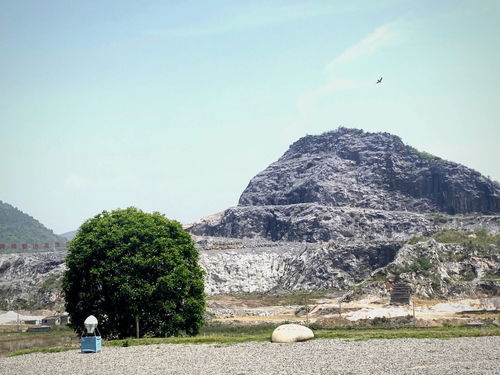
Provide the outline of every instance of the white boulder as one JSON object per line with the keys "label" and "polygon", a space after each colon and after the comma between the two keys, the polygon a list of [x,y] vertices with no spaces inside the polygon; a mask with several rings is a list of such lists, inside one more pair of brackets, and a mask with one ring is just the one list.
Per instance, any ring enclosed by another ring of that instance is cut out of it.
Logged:
{"label": "white boulder", "polygon": [[271,341],[275,343],[287,343],[303,341],[313,338],[314,334],[310,328],[301,325],[295,324],[285,324],[279,326],[274,330],[272,334]]}

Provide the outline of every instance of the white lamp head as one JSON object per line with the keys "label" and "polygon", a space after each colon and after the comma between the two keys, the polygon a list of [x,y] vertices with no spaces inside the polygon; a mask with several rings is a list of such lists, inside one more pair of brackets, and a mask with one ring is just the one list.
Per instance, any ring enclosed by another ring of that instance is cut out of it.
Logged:
{"label": "white lamp head", "polygon": [[84,322],[85,327],[88,333],[92,334],[97,326],[98,324],[98,322],[95,316],[91,315],[89,317],[88,316]]}

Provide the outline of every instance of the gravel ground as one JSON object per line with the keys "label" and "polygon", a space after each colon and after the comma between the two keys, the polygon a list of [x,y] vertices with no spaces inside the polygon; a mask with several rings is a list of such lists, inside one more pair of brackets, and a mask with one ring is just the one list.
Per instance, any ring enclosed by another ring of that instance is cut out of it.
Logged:
{"label": "gravel ground", "polygon": [[500,374],[500,337],[482,337],[478,338],[461,338],[445,340],[431,339],[408,339],[374,340],[356,342],[338,339],[318,340],[292,344],[249,343],[226,346],[210,345],[176,345],[171,344],[117,348],[105,347],[102,353],[94,354],[82,354],[75,350],[65,352],[46,354],[40,353],[0,359],[0,371],[1,375],[46,374],[131,374],[248,375],[325,374],[329,375],[352,374],[392,374],[396,375],[419,374],[459,375],[464,374]]}

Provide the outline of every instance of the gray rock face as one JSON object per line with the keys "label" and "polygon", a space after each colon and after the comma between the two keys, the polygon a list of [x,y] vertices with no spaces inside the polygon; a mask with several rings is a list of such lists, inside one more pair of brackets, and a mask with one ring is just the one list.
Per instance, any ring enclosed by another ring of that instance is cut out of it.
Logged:
{"label": "gray rock face", "polygon": [[361,130],[341,128],[318,136],[306,136],[295,142],[281,158],[252,179],[240,198],[238,206],[267,206],[309,203],[340,207],[346,206],[395,211],[433,212],[439,211],[451,214],[476,212],[487,213],[496,213],[500,211],[500,188],[477,172],[464,166],[422,153],[404,144],[399,137],[386,133],[366,133]]}
{"label": "gray rock face", "polygon": [[415,236],[427,236],[442,229],[473,230],[481,225],[493,233],[500,231],[500,216],[476,216],[471,217],[459,215],[425,214],[402,211],[390,211],[343,207],[333,207],[311,203],[304,203],[292,205],[260,206],[232,207],[221,213],[210,216],[190,225],[186,229],[198,236],[208,236],[242,238],[263,238],[274,241],[287,241],[326,242],[341,239],[352,239],[368,241],[403,241]]}
{"label": "gray rock face", "polygon": [[209,294],[255,293],[326,289],[344,290],[368,277],[373,271],[390,263],[394,258],[400,246],[393,242],[374,242],[367,244],[362,242],[342,241],[335,243],[312,243],[251,241],[245,240],[226,239],[229,248],[224,248],[224,239],[213,239],[220,244],[219,249],[200,244],[201,258],[200,262],[205,271],[205,290]]}
{"label": "gray rock face", "polygon": [[[399,137],[386,133],[366,133],[360,130],[341,128],[335,131],[316,136],[307,136],[294,143],[282,157],[252,179],[240,198],[238,205],[189,225],[186,229],[198,236],[198,244],[202,250],[202,264],[206,271],[206,286],[209,294],[315,289],[347,290],[357,283],[367,281],[375,269],[390,264],[401,246],[412,237],[428,237],[437,232],[448,229],[470,232],[482,227],[492,234],[500,233],[500,216],[483,214],[498,214],[500,210],[500,191],[498,185],[466,167],[420,152],[404,144]],[[440,294],[422,290],[421,296],[455,294],[459,293],[451,288],[441,290]],[[498,263],[491,261],[490,268],[498,267]],[[216,241],[205,236],[220,237]],[[473,294],[474,286],[468,289]]]}
{"label": "gray rock face", "polygon": [[264,238],[275,241],[293,241],[324,242],[339,239],[352,238],[370,240],[404,240],[417,235],[426,235],[436,230],[432,218],[417,213],[374,210],[344,207],[344,208],[333,207],[312,203],[303,203],[291,205],[257,206],[237,207],[230,208],[217,216],[211,216],[209,220],[203,219],[189,227],[190,232],[197,235],[204,235],[235,238],[254,237]]}
{"label": "gray rock face", "polygon": [[67,252],[58,251],[58,252],[6,254],[0,255],[0,301],[2,302],[1,309],[32,309],[52,307],[62,307],[61,285],[62,275],[65,268],[64,260]]}
{"label": "gray rock face", "polygon": [[498,296],[500,292],[500,254],[498,245],[492,244],[480,246],[476,244],[464,245],[453,243],[440,243],[431,239],[414,244],[405,244],[397,253],[393,261],[377,270],[360,285],[347,293],[343,298],[350,299],[369,294],[389,295],[386,283],[377,280],[397,277],[408,282],[412,290],[412,294],[421,298],[439,298],[462,297],[483,295]]}

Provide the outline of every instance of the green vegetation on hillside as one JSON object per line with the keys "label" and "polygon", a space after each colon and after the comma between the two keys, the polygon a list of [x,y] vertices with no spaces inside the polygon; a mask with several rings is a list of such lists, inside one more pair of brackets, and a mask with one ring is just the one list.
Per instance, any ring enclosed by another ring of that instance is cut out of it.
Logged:
{"label": "green vegetation on hillside", "polygon": [[500,234],[489,234],[486,228],[477,228],[474,232],[462,232],[454,230],[447,230],[439,232],[433,235],[432,238],[441,243],[456,243],[461,245],[467,248],[474,249],[481,249],[485,247],[489,247],[493,245],[500,248]]}
{"label": "green vegetation on hillside", "polygon": [[493,246],[498,248],[500,245],[500,234],[489,234],[487,229],[483,227],[479,227],[473,232],[450,230],[444,230],[436,233],[429,237],[425,237],[419,236],[411,238],[408,242],[410,244],[414,244],[432,239],[440,243],[452,243],[461,245],[468,249],[475,250],[488,249]]}
{"label": "green vegetation on hillside", "polygon": [[18,244],[25,243],[60,242],[64,243],[67,240],[62,237],[55,235],[54,233],[32,217],[26,214],[14,207],[4,202],[0,201],[0,243],[4,243],[8,245],[15,243]]}
{"label": "green vegetation on hillside", "polygon": [[439,161],[443,161],[443,159],[437,156],[430,153],[424,151],[420,151],[413,147],[407,145],[406,147],[411,151],[418,155],[421,158],[426,160]]}
{"label": "green vegetation on hillside", "polygon": [[431,270],[435,267],[432,263],[428,258],[424,256],[419,256],[421,257],[416,258],[412,263],[394,268],[391,273],[397,276],[404,273],[420,273],[426,276],[431,276]]}

